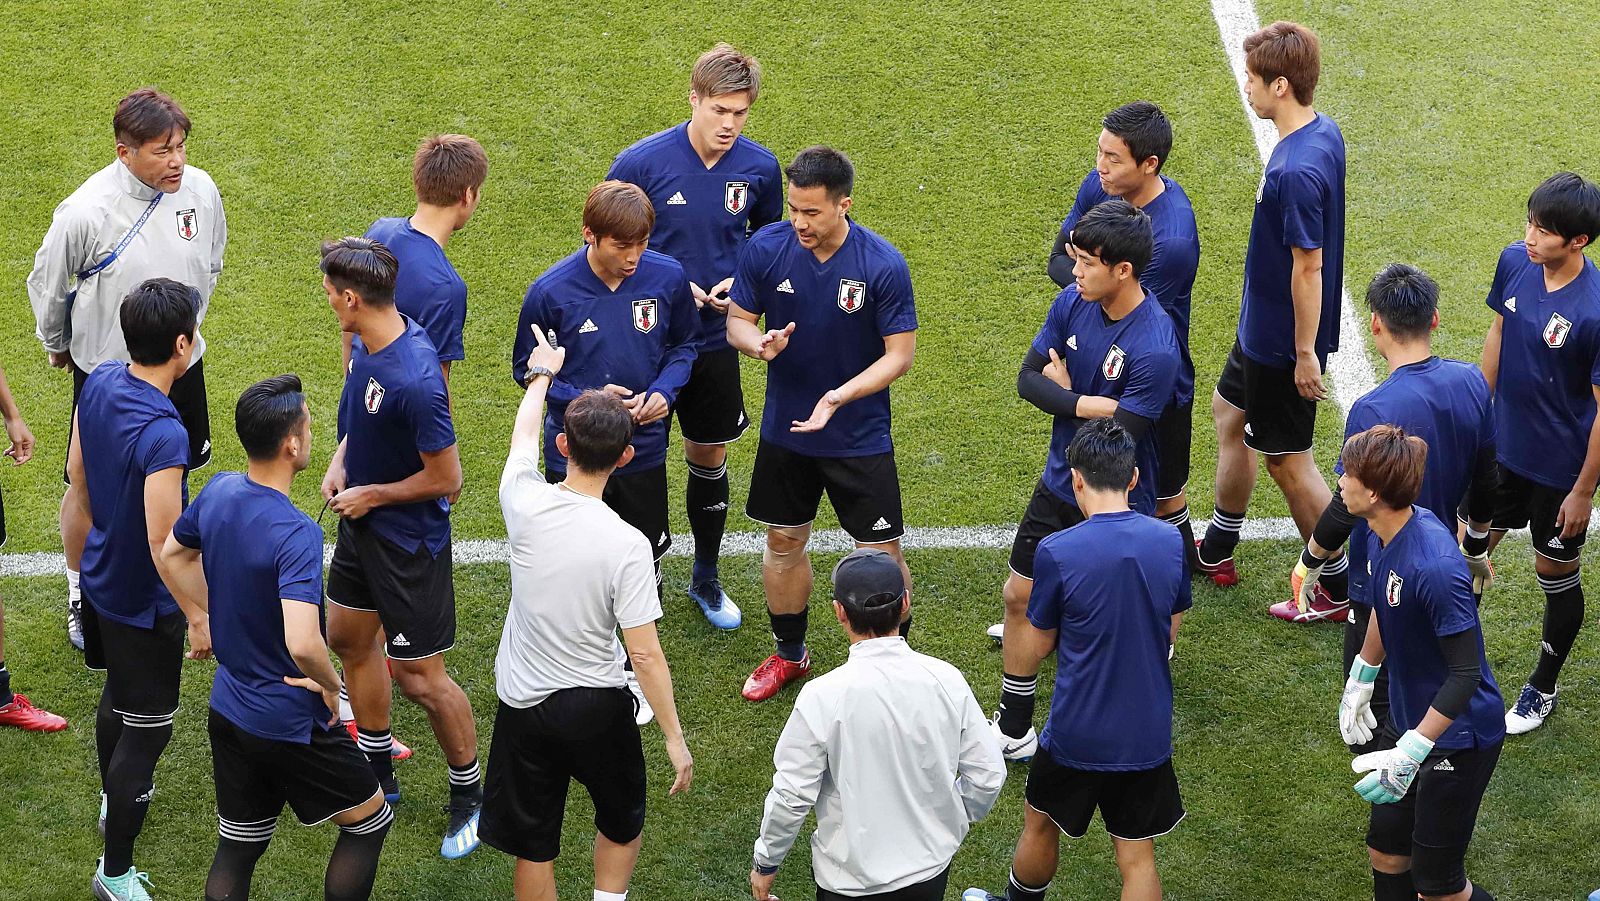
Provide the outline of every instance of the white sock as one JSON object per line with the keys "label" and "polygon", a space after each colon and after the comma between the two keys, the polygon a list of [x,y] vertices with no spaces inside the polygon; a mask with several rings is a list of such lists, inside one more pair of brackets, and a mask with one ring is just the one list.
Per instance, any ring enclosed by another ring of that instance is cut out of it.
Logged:
{"label": "white sock", "polygon": [[355,720],[352,707],[351,707],[347,688],[342,686],[340,691],[339,708],[339,718],[342,723],[351,722]]}
{"label": "white sock", "polygon": [[595,888],[593,895],[593,901],[626,901],[627,892],[617,893],[606,892]]}
{"label": "white sock", "polygon": [[80,572],[68,568],[66,572],[68,587],[68,595],[69,603],[76,604],[81,603]]}

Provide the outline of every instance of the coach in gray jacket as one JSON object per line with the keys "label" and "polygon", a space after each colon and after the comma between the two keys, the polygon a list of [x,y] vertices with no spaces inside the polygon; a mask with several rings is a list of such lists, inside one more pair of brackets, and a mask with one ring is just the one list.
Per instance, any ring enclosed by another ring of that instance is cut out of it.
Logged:
{"label": "coach in gray jacket", "polygon": [[751,882],[753,898],[768,901],[777,869],[792,847],[808,812],[815,807],[818,826],[811,842],[818,901],[853,898],[935,901],[943,898],[951,860],[972,823],[986,815],[995,804],[1006,775],[1000,747],[963,675],[949,663],[912,651],[897,630],[910,602],[902,571],[894,558],[877,549],[861,548],[842,559],[833,572],[835,614],[850,639],[849,662],[804,686],[774,752],[775,773],[755,846]]}

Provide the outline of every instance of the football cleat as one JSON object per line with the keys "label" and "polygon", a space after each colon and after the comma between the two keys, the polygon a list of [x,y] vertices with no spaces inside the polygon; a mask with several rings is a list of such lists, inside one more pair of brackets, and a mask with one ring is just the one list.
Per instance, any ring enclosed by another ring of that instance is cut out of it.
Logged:
{"label": "football cleat", "polygon": [[1269,606],[1269,611],[1273,616],[1286,621],[1305,624],[1327,621],[1343,623],[1347,621],[1349,610],[1349,602],[1335,602],[1321,585],[1317,584],[1313,589],[1313,600],[1305,611],[1301,611],[1298,600],[1294,598]]}
{"label": "football cleat", "polygon": [[1003,757],[1007,762],[1025,763],[1030,761],[1037,752],[1038,740],[1035,729],[1031,725],[1022,737],[1010,737],[1000,729],[998,711],[991,720],[991,727],[1001,747]]}
{"label": "football cleat", "polygon": [[[1229,558],[1218,563],[1208,563],[1197,557],[1198,565],[1196,573],[1209,580],[1218,587],[1234,587],[1241,581],[1233,559]],[[1195,543],[1197,550],[1202,544],[1202,539],[1197,539]]]}
{"label": "football cleat", "polygon": [[480,843],[478,829],[482,803],[481,799],[468,802],[452,802],[446,809],[450,815],[449,823],[441,845],[441,855],[447,859],[458,859],[471,853],[479,847]]}
{"label": "football cleat", "polygon": [[642,726],[646,725],[654,719],[654,713],[653,708],[645,696],[635,673],[630,670],[626,671],[627,687],[633,696],[635,703],[635,720],[637,725]]}
{"label": "football cleat", "polygon": [[987,636],[993,640],[997,645],[1003,645],[1004,631],[1004,622],[993,624],[986,629]]}
{"label": "football cleat", "polygon": [[69,723],[62,717],[34,706],[24,694],[16,693],[11,703],[0,708],[0,726],[10,726],[28,731],[41,732],[56,732],[66,729]]}
{"label": "football cleat", "polygon": [[93,897],[99,901],[152,901],[147,888],[152,887],[147,873],[139,872],[134,868],[130,868],[127,873],[114,877],[107,876],[104,871],[104,863],[102,857],[92,884]]}
{"label": "football cleat", "polygon": [[744,698],[751,701],[762,701],[777,695],[786,684],[805,678],[810,673],[811,665],[808,651],[799,662],[790,661],[776,654],[770,656],[752,672],[744,684],[741,693]]}
{"label": "football cleat", "polygon": [[983,889],[975,887],[971,887],[962,893],[961,901],[1006,901],[1005,896],[1000,896],[994,895]]}
{"label": "football cleat", "polygon": [[106,793],[102,791],[100,794],[100,803],[98,821],[98,832],[103,842],[106,832],[106,819],[107,815],[108,801]]}
{"label": "football cleat", "polygon": [[391,774],[387,779],[379,778],[380,787],[384,794],[385,800],[391,805],[399,802],[401,797],[401,792],[397,777]]}
{"label": "football cleat", "polygon": [[85,648],[82,625],[81,601],[74,602],[69,600],[67,610],[67,629],[69,641],[72,647],[81,652]]}
{"label": "football cleat", "polygon": [[[391,735],[391,759],[398,762],[410,759],[414,753],[412,749]],[[354,720],[344,721],[344,726],[350,735],[352,740],[359,745],[358,730]]]}
{"label": "football cleat", "polygon": [[1545,694],[1533,686],[1525,684],[1515,705],[1505,716],[1505,727],[1508,734],[1513,735],[1525,734],[1541,726],[1547,717],[1552,713],[1557,701],[1557,692]]}
{"label": "football cleat", "polygon": [[689,597],[694,601],[710,624],[719,630],[730,631],[739,628],[742,622],[742,612],[722,588],[718,580],[712,579],[705,582],[693,585],[688,590]]}

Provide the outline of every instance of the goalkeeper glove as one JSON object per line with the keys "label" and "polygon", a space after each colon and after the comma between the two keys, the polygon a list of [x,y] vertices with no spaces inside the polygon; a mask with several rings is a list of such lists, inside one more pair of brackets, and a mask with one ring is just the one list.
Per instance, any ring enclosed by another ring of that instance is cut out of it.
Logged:
{"label": "goalkeeper glove", "polygon": [[1373,804],[1395,803],[1403,798],[1435,744],[1412,728],[1402,735],[1395,748],[1361,755],[1351,761],[1354,772],[1367,774],[1353,786],[1357,793]]}
{"label": "goalkeeper glove", "polygon": [[1313,599],[1313,590],[1322,573],[1327,561],[1313,556],[1308,546],[1303,551],[1291,575],[1291,591],[1301,613],[1307,612]]}
{"label": "goalkeeper glove", "polygon": [[1366,663],[1359,655],[1353,660],[1339,706],[1339,727],[1342,738],[1348,745],[1362,745],[1371,740],[1377,721],[1370,707],[1370,701],[1374,692],[1374,684],[1381,667]]}
{"label": "goalkeeper glove", "polygon": [[1465,558],[1472,575],[1472,589],[1474,594],[1481,597],[1492,584],[1495,576],[1491,562],[1486,551],[1473,555],[1464,543],[1461,547],[1461,552]]}

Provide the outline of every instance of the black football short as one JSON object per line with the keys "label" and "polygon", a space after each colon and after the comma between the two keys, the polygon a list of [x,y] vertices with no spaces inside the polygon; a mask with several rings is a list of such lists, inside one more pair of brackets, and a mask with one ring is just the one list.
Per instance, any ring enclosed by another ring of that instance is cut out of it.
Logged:
{"label": "black football short", "polygon": [[[1549,486],[1520,475],[1500,463],[1497,467],[1496,487],[1494,491],[1492,529],[1500,531],[1529,528],[1533,550],[1542,557],[1558,562],[1569,563],[1579,561],[1586,538],[1586,529],[1569,538],[1562,538],[1555,521],[1561,505],[1570,491]],[[1457,514],[1463,523],[1467,516],[1469,499],[1464,499]]]}
{"label": "black football short", "polygon": [[1165,500],[1177,497],[1184,492],[1189,476],[1193,429],[1193,401],[1187,404],[1169,404],[1155,424],[1158,466],[1157,493],[1158,500]]}
{"label": "black football short", "polygon": [[740,379],[740,353],[731,347],[702,352],[695,361],[688,381],[678,394],[675,409],[679,431],[685,440],[704,445],[723,445],[738,440],[749,426]]}
{"label": "black football short", "polygon": [[[196,362],[174,382],[169,396],[188,434],[190,446],[189,471],[199,470],[209,464],[211,457],[210,425],[204,375],[204,361]],[[74,366],[72,408],[69,412],[69,443],[71,436],[71,417],[88,374]],[[64,483],[69,481],[64,467],[63,474]]]}
{"label": "black football short", "polygon": [[893,452],[857,457],[817,457],[798,453],[762,438],[758,446],[746,508],[746,516],[769,527],[799,527],[809,525],[817,515],[822,495],[826,492],[842,528],[859,544],[878,544],[897,540],[905,533],[900,488]]}
{"label": "black football short", "polygon": [[449,650],[455,642],[456,618],[452,566],[452,548],[449,540],[435,557],[424,544],[408,553],[375,532],[364,520],[340,518],[336,544],[327,579],[327,598],[333,604],[355,610],[377,613],[387,638],[386,649],[388,657],[401,660],[420,660]]}
{"label": "black football short", "polygon": [[1037,484],[1018,527],[1011,549],[1009,567],[1016,575],[1032,581],[1034,572],[1034,560],[1038,544],[1048,536],[1082,522],[1086,519],[1078,507],[1056,496],[1041,479]]}
{"label": "black football short", "polygon": [[1451,895],[1465,888],[1464,858],[1473,833],[1481,802],[1503,747],[1499,744],[1473,749],[1434,749],[1424,761],[1406,794],[1396,803],[1371,805],[1367,844],[1381,853],[1410,857],[1417,890],[1428,895]]}
{"label": "black football short", "polygon": [[157,617],[149,629],[122,623],[102,616],[94,609],[93,598],[85,595],[82,611],[86,667],[106,672],[105,685],[113,710],[123,716],[126,725],[158,726],[170,724],[179,706],[179,688],[187,631],[187,619],[181,611]]}
{"label": "black football short", "polygon": [[646,772],[632,694],[624,687],[610,688],[571,688],[557,691],[535,706],[521,709],[499,702],[492,734],[479,835],[484,843],[519,858],[537,862],[554,860],[558,854],[567,792],[572,779],[585,786],[595,807],[595,828],[610,841],[623,845],[638,837],[643,828],[646,805]]}
{"label": "black football short", "polygon": [[1185,815],[1178,782],[1170,760],[1152,769],[1136,771],[1092,771],[1075,769],[1059,764],[1042,746],[1031,763],[1025,790],[1027,804],[1050,818],[1065,835],[1080,839],[1085,833],[1096,809],[1100,811],[1106,831],[1115,838],[1132,841],[1152,839],[1171,832]]}
{"label": "black football short", "polygon": [[[666,465],[636,471],[630,466],[614,470],[603,491],[601,500],[625,522],[643,533],[651,545],[653,559],[659,561],[671,547],[671,540]],[[565,479],[564,473],[546,469],[546,480],[553,485]]]}
{"label": "black football short", "polygon": [[1293,369],[1265,365],[1248,357],[1236,341],[1228,357],[1216,390],[1224,401],[1245,413],[1246,421],[1244,442],[1247,447],[1270,456],[1306,452],[1313,447],[1316,403],[1301,396],[1295,384]]}
{"label": "black football short", "polygon": [[379,790],[379,784],[366,758],[342,726],[325,729],[312,725],[309,744],[269,739],[246,732],[213,708],[208,719],[219,830],[223,837],[241,841],[262,841],[268,839],[285,803],[303,825],[315,825],[368,802]]}

